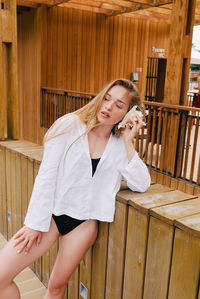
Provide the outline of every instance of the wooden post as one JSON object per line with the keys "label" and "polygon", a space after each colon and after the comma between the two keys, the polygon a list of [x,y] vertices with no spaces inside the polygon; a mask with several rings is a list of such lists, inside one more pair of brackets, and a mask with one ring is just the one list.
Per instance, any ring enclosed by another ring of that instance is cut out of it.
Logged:
{"label": "wooden post", "polygon": [[[10,0],[4,2],[4,9],[0,9],[0,69],[4,71],[0,73],[0,140],[4,140],[6,137],[10,138],[17,139],[19,134],[19,122],[18,101],[17,78],[17,33],[16,10],[16,0]],[[6,120],[6,113],[7,115],[7,133],[5,124]],[[4,44],[5,51],[3,51],[3,46]],[[7,66],[7,71],[5,70],[5,66]]]}
{"label": "wooden post", "polygon": [[[0,140],[3,139],[4,139],[4,135],[5,127],[4,129],[5,123],[4,117],[3,100],[3,75],[1,70],[0,72]],[[3,59],[2,42],[2,17],[1,10],[2,12],[1,5],[0,6],[0,70],[4,69],[3,68]]]}
{"label": "wooden post", "polygon": [[186,102],[186,98],[188,85],[188,81],[190,61],[192,41],[192,34],[194,19],[195,8],[196,0],[174,0],[171,18],[171,23],[169,39],[169,43],[167,65],[165,86],[164,95],[164,103],[179,104],[184,105]]}

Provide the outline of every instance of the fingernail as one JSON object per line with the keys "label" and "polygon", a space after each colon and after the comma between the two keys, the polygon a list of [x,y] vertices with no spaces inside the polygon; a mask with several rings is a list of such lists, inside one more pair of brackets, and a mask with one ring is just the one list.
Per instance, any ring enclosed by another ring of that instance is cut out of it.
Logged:
{"label": "fingernail", "polygon": [[26,255],[29,253],[27,252],[23,253]]}
{"label": "fingernail", "polygon": [[20,252],[20,250],[17,250],[18,255]]}

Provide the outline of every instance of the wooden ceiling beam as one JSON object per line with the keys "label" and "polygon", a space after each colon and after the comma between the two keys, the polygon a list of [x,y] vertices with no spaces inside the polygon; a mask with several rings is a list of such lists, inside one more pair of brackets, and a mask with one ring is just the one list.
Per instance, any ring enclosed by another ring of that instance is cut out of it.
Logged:
{"label": "wooden ceiling beam", "polygon": [[73,3],[67,2],[69,3],[63,2],[65,3],[57,3],[53,5],[50,6],[52,6],[56,5],[57,6],[63,7],[72,8],[88,11],[99,13],[105,14],[108,15],[110,14],[110,10],[102,8],[88,6],[83,4],[79,4]]}
{"label": "wooden ceiling beam", "polygon": [[131,17],[139,19],[144,19],[159,22],[164,22],[170,24],[170,21],[171,15],[169,14],[156,13],[155,11],[150,11],[149,9],[147,10],[142,10],[125,15],[128,17]]}
{"label": "wooden ceiling beam", "polygon": [[23,0],[17,0],[17,4],[18,8],[19,6],[24,7],[36,8],[41,5],[39,4],[41,3],[37,3],[34,1],[35,2]]}
{"label": "wooden ceiling beam", "polygon": [[[93,2],[98,2],[105,3],[113,5],[119,5],[121,7],[131,8],[134,9],[136,4],[146,4],[144,3],[140,3],[140,0],[136,1],[132,1],[120,0],[93,0]],[[148,5],[151,6],[153,5]]]}
{"label": "wooden ceiling beam", "polygon": [[137,4],[136,3],[134,8],[129,8],[125,7],[120,11],[112,11],[110,15],[111,16],[118,16],[124,14],[122,15],[129,13],[130,13],[141,10],[147,8],[147,6],[145,5]]}

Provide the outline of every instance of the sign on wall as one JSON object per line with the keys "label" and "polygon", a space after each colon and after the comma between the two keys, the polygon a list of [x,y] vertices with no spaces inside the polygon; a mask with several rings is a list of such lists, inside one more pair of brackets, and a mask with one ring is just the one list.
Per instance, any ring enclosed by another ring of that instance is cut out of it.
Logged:
{"label": "sign on wall", "polygon": [[165,58],[166,57],[166,53],[165,49],[159,48],[155,48],[157,47],[152,46],[152,51],[154,55],[155,56],[161,58]]}

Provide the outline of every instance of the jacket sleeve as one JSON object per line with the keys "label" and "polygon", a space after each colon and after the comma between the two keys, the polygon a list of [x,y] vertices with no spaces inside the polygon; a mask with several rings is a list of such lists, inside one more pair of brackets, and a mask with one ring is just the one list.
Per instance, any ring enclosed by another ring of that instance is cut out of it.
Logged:
{"label": "jacket sleeve", "polygon": [[[27,226],[33,229],[44,232],[48,231],[49,229],[53,209],[54,201],[54,196],[56,185],[57,174],[60,161],[66,146],[66,142],[67,134],[63,133],[63,127],[68,126],[69,120],[61,117],[54,123],[51,129],[47,133],[48,140],[44,143],[44,150],[42,162],[41,162],[38,174],[35,180],[33,189],[24,223]],[[56,135],[56,137],[51,138],[51,137]]]}
{"label": "jacket sleeve", "polygon": [[126,182],[129,188],[133,191],[141,192],[145,192],[148,188],[150,186],[151,178],[150,180],[150,175],[147,167],[144,163],[140,158],[137,152],[136,152],[132,159],[128,163],[126,166],[120,169],[121,174],[123,178]]}

